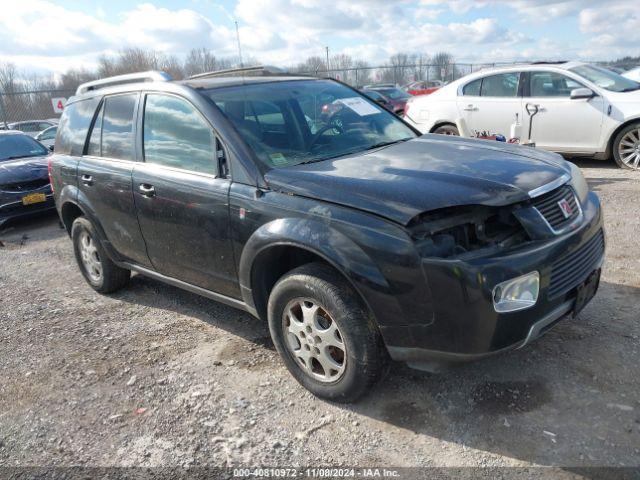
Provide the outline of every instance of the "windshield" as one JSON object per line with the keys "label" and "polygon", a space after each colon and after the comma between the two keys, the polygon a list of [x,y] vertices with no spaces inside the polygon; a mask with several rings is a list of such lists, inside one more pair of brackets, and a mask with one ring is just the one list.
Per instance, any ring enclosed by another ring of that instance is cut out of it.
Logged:
{"label": "windshield", "polygon": [[568,69],[600,87],[613,92],[626,92],[640,89],[640,83],[634,81],[624,77],[616,73],[606,69],[590,65],[582,65]]}
{"label": "windshield", "polygon": [[376,90],[390,98],[394,100],[402,100],[410,98],[410,95],[403,91],[398,88],[381,88]]}
{"label": "windshield", "polygon": [[0,161],[2,161],[17,158],[39,156],[47,155],[50,151],[38,142],[27,135],[19,134],[0,134]]}
{"label": "windshield", "polygon": [[370,100],[342,84],[327,80],[297,80],[272,82],[212,89],[205,92],[222,111],[236,128],[261,161],[270,168],[277,168],[317,161],[363,151],[416,137],[414,131],[393,115]]}

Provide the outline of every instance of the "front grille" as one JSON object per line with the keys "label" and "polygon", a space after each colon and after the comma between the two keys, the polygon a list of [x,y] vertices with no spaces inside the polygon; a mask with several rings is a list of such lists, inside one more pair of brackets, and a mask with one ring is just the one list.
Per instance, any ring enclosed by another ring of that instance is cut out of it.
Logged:
{"label": "front grille", "polygon": [[5,192],[18,193],[26,192],[36,190],[45,186],[50,183],[48,178],[42,178],[29,181],[13,183],[5,184],[0,184],[0,190]]}
{"label": "front grille", "polygon": [[555,262],[552,267],[548,295],[550,299],[565,294],[583,282],[594,269],[604,252],[604,235],[601,229],[597,234],[581,247],[567,256]]}
{"label": "front grille", "polygon": [[[558,230],[567,225],[577,218],[579,214],[579,209],[573,189],[569,185],[564,185],[544,195],[533,199],[533,205],[542,215],[554,230]],[[563,200],[567,202],[571,210],[571,214],[567,217],[560,206],[560,204]]]}

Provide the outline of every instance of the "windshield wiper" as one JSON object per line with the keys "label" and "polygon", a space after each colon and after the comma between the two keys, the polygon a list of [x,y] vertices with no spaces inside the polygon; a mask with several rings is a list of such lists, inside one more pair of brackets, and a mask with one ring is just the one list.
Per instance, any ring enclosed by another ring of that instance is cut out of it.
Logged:
{"label": "windshield wiper", "polygon": [[294,165],[300,165],[305,164],[334,159],[336,158],[354,154],[361,152],[367,151],[398,143],[404,142],[410,140],[415,137],[408,137],[399,140],[391,141],[379,142],[370,146],[363,148],[359,147],[349,151],[344,152],[334,155],[326,157],[316,158],[310,159],[299,163]]}
{"label": "windshield wiper", "polygon": [[634,91],[636,91],[640,89],[640,84],[639,86],[633,87],[628,88],[621,90],[622,93]]}
{"label": "windshield wiper", "polygon": [[387,146],[394,144],[399,143],[410,140],[413,137],[408,137],[399,140],[389,141],[379,142],[368,147],[364,149],[366,150],[371,150]]}

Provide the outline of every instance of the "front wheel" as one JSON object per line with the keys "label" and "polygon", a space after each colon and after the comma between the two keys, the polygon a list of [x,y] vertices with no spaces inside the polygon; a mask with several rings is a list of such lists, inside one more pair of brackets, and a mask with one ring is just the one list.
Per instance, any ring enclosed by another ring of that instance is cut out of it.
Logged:
{"label": "front wheel", "polygon": [[458,128],[454,125],[450,124],[445,124],[447,125],[442,125],[435,129],[433,133],[438,134],[448,135],[455,136],[460,136]]}
{"label": "front wheel", "polygon": [[354,290],[335,270],[323,264],[313,263],[295,269],[280,279],[273,289],[269,299],[268,309],[269,327],[273,341],[287,368],[300,384],[317,396],[334,401],[351,402],[360,397],[381,377],[388,358],[376,325],[361,304]]}
{"label": "front wheel", "polygon": [[614,159],[617,165],[622,168],[636,170],[640,170],[640,123],[634,123],[621,130],[615,138],[613,144],[613,153]]}

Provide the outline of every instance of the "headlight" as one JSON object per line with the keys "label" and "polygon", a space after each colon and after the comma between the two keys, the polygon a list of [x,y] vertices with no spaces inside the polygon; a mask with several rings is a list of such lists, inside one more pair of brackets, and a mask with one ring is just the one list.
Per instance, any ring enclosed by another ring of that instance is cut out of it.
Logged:
{"label": "headlight", "polygon": [[571,168],[571,177],[572,175],[571,183],[580,201],[583,202],[586,198],[589,191],[589,188],[584,176],[579,167],[572,163],[568,162]]}
{"label": "headlight", "polygon": [[493,290],[493,302],[495,311],[499,313],[512,312],[532,307],[537,301],[539,290],[539,273],[535,271],[525,275],[503,282],[495,286]]}

